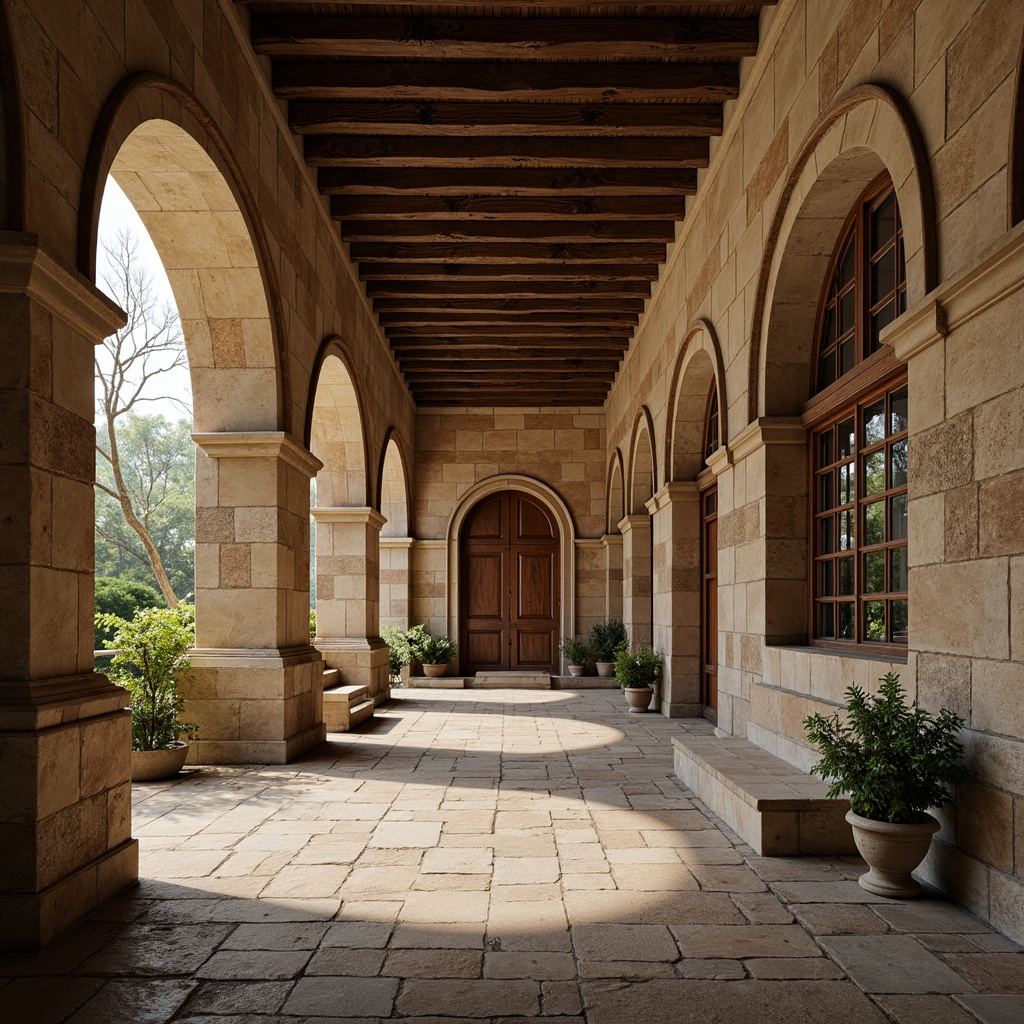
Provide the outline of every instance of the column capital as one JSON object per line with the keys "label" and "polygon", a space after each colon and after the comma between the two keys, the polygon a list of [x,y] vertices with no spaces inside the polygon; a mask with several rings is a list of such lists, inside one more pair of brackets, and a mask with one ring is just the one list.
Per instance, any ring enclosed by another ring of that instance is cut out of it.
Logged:
{"label": "column capital", "polygon": [[621,534],[605,534],[599,539],[603,548],[616,547],[622,547],[622,538]]}
{"label": "column capital", "polygon": [[696,483],[692,481],[667,482],[653,497],[646,502],[646,506],[652,515],[668,507],[674,502],[680,502],[697,501],[699,496]]}
{"label": "column capital", "polygon": [[407,550],[412,548],[416,542],[414,538],[410,537],[381,537],[379,543],[380,549],[403,549]]}
{"label": "column capital", "polygon": [[619,523],[620,532],[624,535],[635,530],[650,529],[650,515],[646,514],[626,515]]}
{"label": "column capital", "polygon": [[294,467],[308,477],[313,478],[324,464],[284,431],[226,431],[209,433],[192,433],[192,440],[211,458],[277,458]]}
{"label": "column capital", "polygon": [[365,507],[314,507],[310,509],[310,513],[317,525],[324,523],[365,524],[380,531],[388,520],[373,508]]}
{"label": "column capital", "polygon": [[807,440],[807,430],[799,417],[763,417],[749,425],[729,447],[730,462],[739,462],[763,447],[778,445],[788,445],[803,446]]}

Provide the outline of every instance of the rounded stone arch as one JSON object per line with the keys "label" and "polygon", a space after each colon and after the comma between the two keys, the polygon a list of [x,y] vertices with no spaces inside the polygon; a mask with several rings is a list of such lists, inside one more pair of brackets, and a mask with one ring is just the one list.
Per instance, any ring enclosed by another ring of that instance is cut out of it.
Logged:
{"label": "rounded stone arch", "polygon": [[307,405],[304,441],[307,448],[321,460],[323,467],[317,475],[317,505],[323,507],[367,507],[370,503],[370,469],[365,427],[364,404],[356,375],[352,371],[352,360],[341,338],[332,335],[322,343],[311,376]]}
{"label": "rounded stone arch", "polygon": [[1024,33],[1022,33],[1021,46],[1017,64],[1009,144],[1007,180],[1008,228],[1011,228],[1024,219]]}
{"label": "rounded stone arch", "polygon": [[634,515],[648,514],[646,503],[658,489],[657,458],[653,417],[645,404],[637,414],[631,434],[629,463],[628,467],[627,502],[627,514]]}
{"label": "rounded stone arch", "polygon": [[192,379],[197,432],[292,430],[285,320],[270,248],[258,212],[258,205],[242,168],[212,116],[198,100],[177,83],[156,74],[142,72],[122,82],[108,100],[94,130],[85,169],[79,213],[77,268],[92,281],[96,278],[99,211],[108,174],[113,176],[136,208],[162,258],[179,310]]}
{"label": "rounded stone arch", "polygon": [[23,229],[24,196],[23,191],[24,174],[23,167],[24,152],[21,117],[20,93],[15,58],[9,31],[6,3],[0,0],[0,230],[19,231]]}
{"label": "rounded stone arch", "polygon": [[905,241],[908,307],[924,297],[937,283],[935,205],[931,171],[921,133],[904,102],[886,88],[864,84],[839,97],[812,127],[791,165],[765,239],[752,316],[749,362],[748,422],[763,416],[797,416],[808,398],[818,305],[831,256],[853,204],[869,184],[884,170],[893,178]]}
{"label": "rounded stone arch", "polygon": [[447,633],[457,637],[459,629],[459,579],[460,569],[459,544],[463,525],[469,513],[479,501],[491,494],[506,490],[523,491],[540,501],[553,515],[560,531],[560,593],[561,633],[562,637],[575,635],[575,559],[576,537],[574,521],[565,500],[554,488],[538,479],[523,474],[500,474],[478,482],[461,496],[450,516],[446,531],[447,566],[446,585]]}
{"label": "rounded stone arch", "polygon": [[624,478],[624,460],[620,449],[616,448],[613,452],[608,464],[606,487],[606,522],[605,533],[611,535],[620,533],[619,524],[625,515]]}
{"label": "rounded stone arch", "polygon": [[692,481],[704,467],[704,435],[708,396],[713,384],[717,393],[719,416],[719,435],[720,447],[728,444],[726,378],[721,347],[714,328],[708,320],[701,318],[689,325],[684,333],[671,381],[664,464],[666,482]]}
{"label": "rounded stone arch", "polygon": [[381,537],[410,537],[410,494],[407,452],[396,427],[389,426],[385,434],[378,462],[376,497],[375,507],[387,521],[382,529]]}

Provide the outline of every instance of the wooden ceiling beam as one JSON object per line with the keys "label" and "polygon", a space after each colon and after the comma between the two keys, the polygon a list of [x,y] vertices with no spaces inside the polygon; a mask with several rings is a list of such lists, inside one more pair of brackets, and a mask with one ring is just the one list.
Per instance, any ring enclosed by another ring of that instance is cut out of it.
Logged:
{"label": "wooden ceiling beam", "polygon": [[674,221],[541,221],[519,220],[484,221],[390,219],[378,221],[342,221],[341,234],[344,241],[387,241],[400,240],[424,242],[529,241],[562,242],[573,239],[586,239],[610,241],[645,241],[665,243],[672,242],[675,236]]}
{"label": "wooden ceiling beam", "polygon": [[691,168],[670,169],[650,168],[446,168],[442,167],[400,168],[359,167],[355,168],[319,168],[318,173],[319,190],[325,194],[411,194],[445,196],[483,195],[528,196],[558,196],[567,193],[593,196],[690,195],[696,193],[697,171]]}
{"label": "wooden ceiling beam", "polygon": [[528,218],[532,220],[657,220],[683,220],[686,200],[680,195],[546,196],[503,196],[469,195],[445,196],[419,195],[331,195],[331,215],[338,220],[375,220],[391,217],[413,219],[504,220],[510,218]]}
{"label": "wooden ceiling beam", "polygon": [[602,326],[598,329],[574,324],[549,324],[534,325],[525,322],[518,324],[472,325],[454,324],[443,324],[416,326],[406,325],[390,326],[386,332],[393,343],[402,338],[448,337],[452,338],[495,337],[512,337],[516,338],[539,337],[571,340],[581,335],[602,338],[609,343],[627,344],[632,330],[627,326]]}
{"label": "wooden ceiling beam", "polygon": [[415,262],[456,262],[497,263],[526,262],[531,264],[580,262],[593,264],[629,262],[635,260],[641,263],[663,262],[665,258],[665,243],[595,241],[584,243],[507,242],[495,243],[449,243],[363,242],[350,244],[350,255],[354,261],[407,260]]}
{"label": "wooden ceiling beam", "polygon": [[369,280],[365,282],[366,293],[374,302],[389,298],[428,302],[449,298],[453,300],[472,297],[489,297],[485,301],[564,297],[569,300],[582,302],[600,296],[616,302],[620,296],[627,303],[634,299],[642,303],[650,297],[650,283],[645,280],[604,281],[552,280],[510,281],[496,283],[489,281],[465,281],[456,277],[443,280],[419,280],[409,281]]}
{"label": "wooden ceiling beam", "polygon": [[757,18],[587,18],[583,17],[530,19],[491,17],[356,17],[337,15],[254,15],[250,27],[251,42],[256,53],[273,57],[301,56],[395,60],[515,60],[576,61],[609,59],[622,60],[648,60],[737,59],[756,54],[758,39]]}
{"label": "wooden ceiling beam", "polygon": [[580,62],[576,63],[471,61],[451,62],[413,61],[275,61],[273,68],[273,89],[280,98],[448,101],[520,101],[553,100],[588,104],[612,101],[667,102],[725,102],[739,96],[739,67],[737,63]]}
{"label": "wooden ceiling beam", "polygon": [[470,369],[482,367],[511,370],[533,367],[539,368],[608,370],[617,368],[622,360],[615,356],[583,359],[579,357],[569,357],[549,352],[524,352],[521,358],[512,358],[513,353],[502,349],[498,355],[482,357],[476,352],[460,353],[456,356],[401,356],[400,366],[405,370],[444,368],[449,372],[455,372],[463,368]]}
{"label": "wooden ceiling beam", "polygon": [[550,350],[566,358],[581,358],[591,354],[621,355],[628,343],[622,339],[611,337],[606,334],[588,335],[577,332],[570,334],[539,335],[525,337],[516,332],[492,332],[484,334],[461,336],[454,333],[442,336],[396,336],[389,339],[392,350],[401,355],[458,353],[459,357],[463,357],[463,350],[501,350],[513,354],[529,351]]}
{"label": "wooden ceiling beam", "polygon": [[424,280],[450,281],[455,279],[481,281],[527,281],[532,283],[545,280],[597,281],[601,282],[644,281],[649,282],[657,279],[659,271],[656,263],[594,264],[508,264],[424,263],[364,260],[359,267],[360,277],[365,280]]}
{"label": "wooden ceiling beam", "polygon": [[348,100],[292,100],[287,111],[292,132],[303,135],[330,134],[446,137],[501,136],[631,136],[692,137],[721,135],[724,117],[720,103],[625,103],[431,102],[387,102]]}
{"label": "wooden ceiling beam", "polygon": [[330,135],[305,135],[304,154],[306,163],[312,167],[369,168],[512,168],[702,168],[708,165],[710,140],[706,137],[661,138],[654,144],[648,138],[620,137],[607,138],[478,136],[467,138],[406,136]]}
{"label": "wooden ceiling beam", "polygon": [[415,327],[433,334],[467,326],[486,328],[493,326],[517,326],[534,331],[539,328],[566,326],[588,331],[610,328],[635,327],[639,314],[618,310],[596,310],[591,313],[541,311],[524,313],[519,311],[489,311],[467,312],[458,311],[390,312],[378,314],[379,322],[384,329]]}
{"label": "wooden ceiling beam", "polygon": [[494,295],[489,298],[453,298],[432,296],[378,298],[374,300],[374,310],[379,314],[399,312],[429,312],[443,315],[453,312],[464,312],[479,311],[518,315],[549,312],[574,313],[587,313],[601,311],[642,312],[645,305],[644,299],[618,295],[594,295],[574,298],[558,297],[511,298],[501,295]]}

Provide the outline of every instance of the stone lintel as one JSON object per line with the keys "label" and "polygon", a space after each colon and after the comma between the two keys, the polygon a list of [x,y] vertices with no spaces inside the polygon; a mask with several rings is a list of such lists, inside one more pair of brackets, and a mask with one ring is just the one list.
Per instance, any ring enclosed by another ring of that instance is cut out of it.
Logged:
{"label": "stone lintel", "polygon": [[39,680],[17,680],[0,683],[0,731],[33,731],[107,714],[124,709],[130,700],[125,690],[109,682],[106,676],[94,671],[69,676]]}
{"label": "stone lintel", "polygon": [[289,435],[282,431],[225,431],[208,433],[198,432],[192,434],[193,441],[211,458],[276,458],[297,469],[311,479],[323,468],[323,463]]}
{"label": "stone lintel", "polygon": [[227,668],[281,669],[321,659],[318,651],[313,645],[298,645],[293,647],[279,648],[234,649],[206,648],[194,648],[190,654],[191,667],[198,669]]}
{"label": "stone lintel", "polygon": [[32,233],[0,232],[0,293],[26,294],[97,344],[126,324],[126,315],[111,299],[77,273],[68,270],[39,248],[38,236]]}
{"label": "stone lintel", "polygon": [[317,525],[328,523],[355,524],[364,524],[381,530],[387,521],[385,517],[371,507],[363,506],[351,507],[312,507],[310,513]]}
{"label": "stone lintel", "polygon": [[697,502],[699,497],[696,481],[667,482],[645,505],[653,515],[665,508],[670,507],[673,502]]}

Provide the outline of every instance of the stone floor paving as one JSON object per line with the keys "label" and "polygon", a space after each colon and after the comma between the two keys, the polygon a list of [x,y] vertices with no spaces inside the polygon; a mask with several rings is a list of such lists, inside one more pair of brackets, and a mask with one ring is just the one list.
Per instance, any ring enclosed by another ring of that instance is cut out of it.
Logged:
{"label": "stone floor paving", "polygon": [[852,859],[758,857],[672,777],[672,734],[710,730],[706,722],[628,715],[618,691],[406,691],[361,732],[339,736],[291,766],[193,769],[171,782],[135,786],[134,833],[141,843],[141,882],[40,956],[0,960],[0,1020],[30,1024],[202,1024],[332,1024],[400,1019],[416,1024],[555,1019],[562,1024],[633,1024],[637,1021],[952,1024],[1024,1023],[1024,952],[961,909],[939,898],[878,902],[855,884],[863,865]]}

